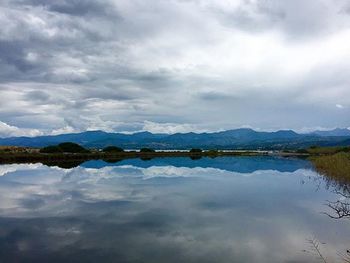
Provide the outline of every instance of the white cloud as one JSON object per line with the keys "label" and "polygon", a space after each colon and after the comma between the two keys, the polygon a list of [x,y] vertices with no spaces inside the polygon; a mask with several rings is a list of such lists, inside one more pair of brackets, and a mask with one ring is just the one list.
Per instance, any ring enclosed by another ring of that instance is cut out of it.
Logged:
{"label": "white cloud", "polygon": [[[171,165],[142,167],[131,165],[109,166],[101,168],[91,168],[77,167],[70,169],[64,169],[56,167],[50,167],[40,164],[12,164],[0,166],[0,198],[0,214],[10,216],[37,216],[41,214],[50,215],[55,215],[58,213],[75,213],[71,207],[76,202],[81,202],[94,203],[102,201],[131,200],[138,200],[148,198],[142,191],[135,191],[130,188],[141,184],[135,184],[136,180],[145,180],[157,178],[195,177],[212,180],[213,179],[218,182],[225,178],[241,177],[259,178],[263,176],[270,176],[274,174],[276,178],[287,176],[314,177],[318,175],[315,171],[302,169],[292,172],[280,172],[273,170],[259,170],[249,173],[231,171],[210,167],[176,167]],[[30,200],[34,196],[39,197],[45,201],[41,207],[35,210],[31,208],[26,207],[22,200],[26,199]]]}
{"label": "white cloud", "polygon": [[22,136],[29,136],[31,137],[35,136],[42,135],[42,132],[36,129],[19,128],[15,126],[12,126],[4,122],[0,121],[0,137]]}
{"label": "white cloud", "polygon": [[70,126],[65,126],[65,127],[53,130],[52,130],[51,134],[54,135],[69,133],[80,132],[74,128]]}
{"label": "white cloud", "polygon": [[143,131],[148,131],[154,133],[163,133],[170,134],[179,133],[194,132],[192,131],[201,132],[205,132],[205,130],[199,129],[197,126],[189,124],[185,124],[167,123],[157,123],[149,121],[144,121]]}
{"label": "white cloud", "polygon": [[336,104],[336,107],[340,109],[343,109],[344,107],[344,106],[340,104]]}
{"label": "white cloud", "polygon": [[6,164],[0,165],[0,176],[3,176],[9,173],[10,173],[23,170],[35,170],[43,167],[43,164],[39,163],[35,163],[37,164]]}

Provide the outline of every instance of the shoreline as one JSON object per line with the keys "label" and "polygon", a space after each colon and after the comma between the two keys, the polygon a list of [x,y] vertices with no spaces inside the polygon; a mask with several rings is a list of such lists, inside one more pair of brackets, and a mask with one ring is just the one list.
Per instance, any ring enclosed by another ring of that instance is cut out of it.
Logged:
{"label": "shoreline", "polygon": [[272,152],[272,153],[265,151],[244,151],[241,150],[237,151],[219,151],[215,152],[209,151],[198,152],[178,151],[166,151],[146,152],[124,151],[126,152],[106,153],[101,152],[89,153],[24,153],[0,153],[0,164],[47,162],[64,162],[85,161],[102,159],[103,160],[119,160],[136,158],[146,159],[172,157],[188,157],[194,159],[204,157],[213,157],[211,158],[227,156],[270,156],[293,157],[307,157],[311,155],[309,154],[292,152]]}

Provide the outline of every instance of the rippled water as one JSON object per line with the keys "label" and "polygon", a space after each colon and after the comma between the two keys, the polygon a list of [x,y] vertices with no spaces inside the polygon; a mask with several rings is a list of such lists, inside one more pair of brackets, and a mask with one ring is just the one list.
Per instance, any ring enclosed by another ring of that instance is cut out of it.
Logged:
{"label": "rippled water", "polygon": [[224,157],[215,159],[205,158],[194,160],[187,158],[161,158],[145,161],[138,159],[125,160],[115,163],[107,163],[103,161],[90,161],[73,168],[67,169],[39,164],[13,164],[0,166],[0,262],[273,262],[322,262],[308,240],[312,239],[319,243],[320,251],[328,262],[342,262],[340,255],[350,248],[350,222],[348,218],[334,219],[326,215],[334,213],[326,204],[330,201],[341,200],[345,198],[312,169],[310,163],[304,160],[266,157]]}

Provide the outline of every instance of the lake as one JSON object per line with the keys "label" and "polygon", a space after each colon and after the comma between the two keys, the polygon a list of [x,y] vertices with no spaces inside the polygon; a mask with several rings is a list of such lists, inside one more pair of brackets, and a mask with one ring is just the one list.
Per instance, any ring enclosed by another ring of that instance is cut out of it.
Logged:
{"label": "lake", "polygon": [[308,161],[301,159],[262,156],[252,157],[228,157],[191,159],[187,158],[158,158],[149,160],[131,159],[110,163],[99,160],[85,162],[76,167],[64,168],[39,164],[16,164],[0,165],[0,262],[261,262],[322,262],[315,245],[327,262],[341,262],[350,247],[350,219],[345,217],[336,219],[337,213],[328,206],[332,202],[348,200],[345,194],[346,188],[328,180],[316,172]]}

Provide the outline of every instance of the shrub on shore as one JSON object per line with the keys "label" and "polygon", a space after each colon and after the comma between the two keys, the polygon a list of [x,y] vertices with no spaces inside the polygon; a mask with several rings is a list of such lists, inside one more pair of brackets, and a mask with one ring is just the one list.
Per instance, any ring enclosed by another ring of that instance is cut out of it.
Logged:
{"label": "shrub on shore", "polygon": [[50,146],[44,147],[40,149],[40,153],[61,153],[63,152],[61,148],[56,145],[52,145]]}
{"label": "shrub on shore", "polygon": [[202,151],[202,149],[197,148],[193,148],[188,152],[193,153],[201,153]]}
{"label": "shrub on shore", "polygon": [[112,146],[109,146],[105,147],[102,151],[104,152],[111,153],[124,152],[124,149],[120,148],[121,147]]}
{"label": "shrub on shore", "polygon": [[42,153],[87,153],[90,151],[86,149],[78,144],[70,142],[65,142],[57,145],[53,145],[41,148],[40,151]]}
{"label": "shrub on shore", "polygon": [[142,148],[141,147],[140,152],[147,153],[153,153],[156,151],[154,149],[148,148]]}
{"label": "shrub on shore", "polygon": [[309,153],[308,150],[304,149],[298,149],[297,148],[296,153],[305,154]]}
{"label": "shrub on shore", "polygon": [[215,157],[219,155],[219,152],[217,150],[211,149],[213,150],[208,150],[207,152],[208,156],[213,157]]}
{"label": "shrub on shore", "polygon": [[86,149],[78,144],[70,142],[67,142],[63,143],[57,144],[59,145],[57,146],[61,148],[63,152],[74,153],[86,153],[90,151]]}

